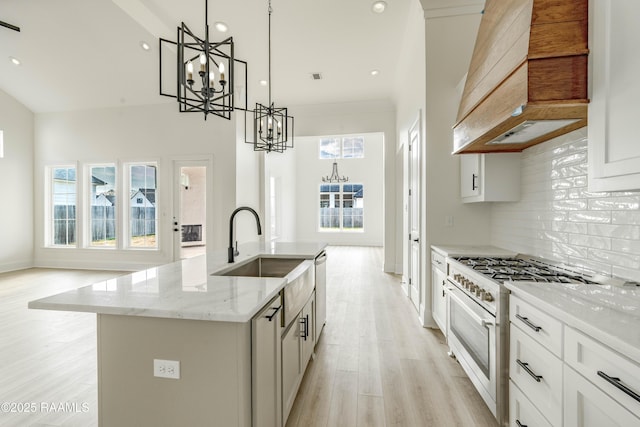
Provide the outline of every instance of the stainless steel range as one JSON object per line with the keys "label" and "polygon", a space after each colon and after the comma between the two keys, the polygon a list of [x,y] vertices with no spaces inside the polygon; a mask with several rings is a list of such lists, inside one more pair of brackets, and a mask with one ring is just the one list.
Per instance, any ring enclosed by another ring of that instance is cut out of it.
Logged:
{"label": "stainless steel range", "polygon": [[514,258],[482,257],[458,257],[448,258],[448,288],[449,304],[448,341],[452,356],[456,357],[486,403],[501,425],[508,425],[508,335],[509,330],[508,291],[502,284],[507,281],[525,281],[579,283],[596,283],[568,269],[529,257],[518,256]]}

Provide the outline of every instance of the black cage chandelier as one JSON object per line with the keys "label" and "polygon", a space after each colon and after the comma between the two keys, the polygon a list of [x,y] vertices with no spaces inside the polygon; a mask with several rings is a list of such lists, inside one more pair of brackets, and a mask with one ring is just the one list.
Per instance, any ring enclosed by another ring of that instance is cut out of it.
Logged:
{"label": "black cage chandelier", "polygon": [[[177,29],[177,43],[160,38],[160,94],[176,98],[179,104],[179,112],[203,112],[206,118],[210,113],[229,120],[234,109],[234,63],[239,62],[244,64],[246,83],[246,62],[235,59],[233,38],[229,37],[219,42],[209,41],[208,8],[208,0],[205,0],[205,37],[202,39],[198,37],[188,28],[183,21]],[[175,45],[177,50],[177,88],[176,95],[163,93],[162,84],[162,42]]]}
{"label": "black cage chandelier", "polygon": [[271,0],[269,0],[268,5],[268,106],[258,103],[253,111],[252,131],[248,129],[247,116],[245,113],[245,142],[254,145],[254,151],[279,152],[283,152],[288,148],[293,148],[293,133],[294,121],[293,117],[288,115],[286,107],[276,107],[272,101],[271,96],[272,91],[271,86],[271,17],[272,11]]}

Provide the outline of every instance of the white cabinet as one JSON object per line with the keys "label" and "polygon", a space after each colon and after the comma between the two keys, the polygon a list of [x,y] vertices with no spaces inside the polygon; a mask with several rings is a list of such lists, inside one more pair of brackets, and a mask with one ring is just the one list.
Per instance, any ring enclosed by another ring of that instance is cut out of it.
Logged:
{"label": "white cabinet", "polygon": [[637,77],[640,73],[640,57],[637,53],[637,45],[628,41],[640,39],[640,28],[632,17],[640,15],[640,3],[636,0],[599,0],[591,2],[590,27],[590,55],[592,64],[590,104],[588,108],[588,131],[589,191],[618,191],[640,189],[640,137],[637,131],[638,110],[637,103],[640,98],[640,82]]}
{"label": "white cabinet", "polygon": [[432,250],[431,262],[432,268],[431,284],[432,294],[432,315],[437,325],[445,336],[447,335],[447,294],[445,291],[446,283],[446,264],[445,257],[436,251]]}
{"label": "white cabinet", "polygon": [[283,425],[285,424],[296,396],[300,384],[308,363],[313,353],[315,345],[314,323],[315,299],[315,291],[297,317],[287,328],[282,336],[282,403]]}
{"label": "white cabinet", "polygon": [[252,409],[253,427],[282,427],[281,380],[281,312],[282,305],[280,295],[274,299],[259,313],[251,321],[252,348],[251,352],[252,374]]}
{"label": "white cabinet", "polygon": [[326,305],[326,267],[327,257],[326,252],[323,251],[315,260],[315,289],[316,295],[314,324],[315,340],[317,343],[326,321],[326,314],[327,310]]}
{"label": "white cabinet", "polygon": [[475,202],[483,202],[516,201],[520,200],[520,163],[521,153],[494,153],[492,154],[470,154],[460,155],[461,185],[461,198],[464,203]]}
{"label": "white cabinet", "polygon": [[640,426],[640,420],[612,398],[570,367],[566,367],[564,375],[565,401],[564,427],[623,427]]}

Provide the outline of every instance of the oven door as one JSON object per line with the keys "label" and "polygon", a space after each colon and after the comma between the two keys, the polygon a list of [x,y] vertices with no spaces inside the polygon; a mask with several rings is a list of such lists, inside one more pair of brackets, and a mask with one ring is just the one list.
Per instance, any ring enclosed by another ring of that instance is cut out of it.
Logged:
{"label": "oven door", "polygon": [[448,288],[449,298],[449,312],[448,337],[451,350],[493,413],[496,414],[497,373],[496,322],[495,318],[463,292],[453,285],[449,284]]}

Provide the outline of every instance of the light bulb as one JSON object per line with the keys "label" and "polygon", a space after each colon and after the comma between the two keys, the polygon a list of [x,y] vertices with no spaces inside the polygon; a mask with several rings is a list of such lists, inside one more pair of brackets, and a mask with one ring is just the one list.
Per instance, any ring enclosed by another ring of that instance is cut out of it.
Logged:
{"label": "light bulb", "polygon": [[209,75],[209,87],[212,88],[214,87],[215,77],[214,72],[210,72]]}
{"label": "light bulb", "polygon": [[203,52],[201,55],[200,53],[200,70],[201,72],[205,72],[206,71],[206,67],[207,59]]}
{"label": "light bulb", "polygon": [[225,71],[225,67],[223,62],[220,62],[219,66],[220,78],[221,80],[225,80],[225,74],[224,76]]}
{"label": "light bulb", "polygon": [[193,65],[192,61],[189,61],[187,64],[187,79],[189,80],[193,80]]}

